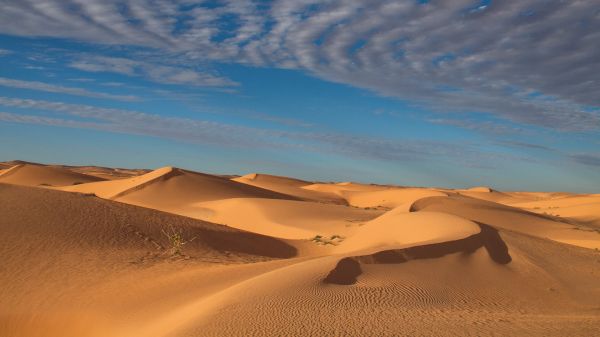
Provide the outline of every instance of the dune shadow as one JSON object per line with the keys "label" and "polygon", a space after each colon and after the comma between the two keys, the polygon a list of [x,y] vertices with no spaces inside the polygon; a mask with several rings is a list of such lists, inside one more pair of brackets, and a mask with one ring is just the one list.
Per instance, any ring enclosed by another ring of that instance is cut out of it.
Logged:
{"label": "dune shadow", "polygon": [[507,264],[511,262],[512,258],[509,253],[508,247],[501,237],[496,229],[488,225],[482,223],[476,222],[481,228],[481,234],[484,246],[488,254],[493,261],[499,264]]}
{"label": "dune shadow", "polygon": [[290,258],[297,256],[297,249],[291,245],[279,239],[255,233],[234,231],[230,232],[224,232],[208,230],[203,232],[198,236],[197,240],[202,243],[216,250],[232,252],[276,258]]}
{"label": "dune shadow", "polygon": [[482,223],[477,223],[481,229],[480,233],[472,235],[466,238],[457,240],[400,249],[386,250],[368,255],[356,256],[343,258],[330,272],[322,282],[331,284],[350,285],[356,283],[358,276],[362,274],[361,264],[395,264],[404,263],[412,260],[437,258],[454,253],[458,253],[471,254],[481,247],[485,248],[490,258],[496,263],[505,265],[509,263],[513,260],[508,251],[508,247],[499,235],[497,230],[490,226]]}
{"label": "dune shadow", "polygon": [[331,284],[346,285],[350,285],[356,283],[357,277],[362,274],[362,270],[359,262],[356,258],[352,257],[347,257],[342,259],[337,263],[336,267],[332,270],[330,272],[323,281],[323,282]]}

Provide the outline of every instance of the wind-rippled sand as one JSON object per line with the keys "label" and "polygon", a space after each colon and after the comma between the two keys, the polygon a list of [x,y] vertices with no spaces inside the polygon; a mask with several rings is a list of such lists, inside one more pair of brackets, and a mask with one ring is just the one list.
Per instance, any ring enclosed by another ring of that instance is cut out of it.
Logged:
{"label": "wind-rippled sand", "polygon": [[[36,164],[24,162],[5,162],[0,169],[0,336],[96,337],[231,336],[416,336],[420,335],[477,336],[595,336],[600,327],[600,195],[497,191],[487,186],[461,190],[388,186],[353,183],[324,183],[260,174],[232,178],[167,167],[152,171]],[[176,254],[164,232],[180,233],[187,244]]]}

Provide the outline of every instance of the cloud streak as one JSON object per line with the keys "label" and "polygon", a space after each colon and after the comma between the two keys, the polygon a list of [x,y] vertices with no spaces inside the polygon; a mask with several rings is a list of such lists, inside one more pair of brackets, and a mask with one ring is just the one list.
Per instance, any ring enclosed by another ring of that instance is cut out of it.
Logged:
{"label": "cloud streak", "polygon": [[186,68],[163,65],[124,58],[86,55],[80,57],[76,60],[70,63],[70,67],[89,72],[109,72],[122,74],[132,76],[141,76],[158,83],[169,84],[188,85],[204,87],[223,87],[238,86],[239,84],[229,79],[222,77],[196,71],[192,69]]}
{"label": "cloud streak", "polygon": [[[145,0],[86,2],[71,0],[8,0],[0,3],[0,32],[24,36],[52,36],[106,44],[146,47],[144,53],[156,59],[169,59],[186,65],[205,64],[215,61],[298,69],[327,80],[348,84],[407,100],[442,112],[486,112],[516,123],[534,125],[567,132],[599,132],[600,118],[598,111],[588,107],[600,107],[600,48],[600,12],[593,1],[526,0],[520,1],[495,1],[486,5],[474,0],[427,1],[339,0],[318,1],[276,0],[267,4],[244,0],[218,2],[214,7],[199,1],[184,0],[164,2]],[[227,79],[194,71],[175,73],[159,68],[153,71],[135,61],[135,53],[121,60],[79,60],[72,65],[88,71],[109,71],[127,74],[140,73],[152,80],[163,79],[169,83],[212,85],[232,85]]]}
{"label": "cloud streak", "polygon": [[31,90],[43,91],[47,92],[80,96],[95,98],[107,99],[123,101],[136,101],[140,98],[130,95],[115,95],[106,93],[91,91],[85,89],[72,87],[67,87],[35,81],[26,81],[0,77],[0,86]]}
{"label": "cloud streak", "polygon": [[460,157],[464,165],[480,167],[482,162],[488,162],[503,158],[503,154],[483,153],[474,146],[466,144],[405,139],[394,140],[337,133],[284,131],[213,122],[195,119],[163,116],[136,111],[48,101],[5,97],[0,96],[0,106],[56,112],[59,116],[55,117],[9,112],[1,112],[0,121],[8,122],[88,129],[165,138],[196,144],[211,144],[221,146],[251,148],[290,149],[308,152],[330,153],[352,158],[397,162],[405,160],[422,161],[428,158],[445,158],[453,161]]}

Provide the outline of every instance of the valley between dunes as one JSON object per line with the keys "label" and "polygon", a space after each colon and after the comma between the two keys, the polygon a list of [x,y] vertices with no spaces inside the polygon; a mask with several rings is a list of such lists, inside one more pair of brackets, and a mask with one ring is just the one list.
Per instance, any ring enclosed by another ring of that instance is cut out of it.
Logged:
{"label": "valley between dunes", "polygon": [[[49,165],[15,161],[0,164],[0,336],[29,337],[314,336],[594,336],[600,331],[600,194],[498,191],[488,187],[476,187],[465,190],[374,185],[350,182],[326,183],[262,174],[231,177],[200,173],[173,167],[146,170]],[[172,240],[176,234],[185,244],[175,250]]]}

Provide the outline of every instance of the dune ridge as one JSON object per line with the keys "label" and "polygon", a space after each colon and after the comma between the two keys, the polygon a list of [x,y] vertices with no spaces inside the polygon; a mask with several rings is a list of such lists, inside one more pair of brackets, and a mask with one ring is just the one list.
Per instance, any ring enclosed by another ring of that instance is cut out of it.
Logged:
{"label": "dune ridge", "polygon": [[[600,273],[596,268],[600,260],[599,196],[554,192],[506,192],[487,187],[464,189],[423,188],[344,183],[316,183],[292,178],[260,174],[235,177],[205,174],[173,167],[148,170],[114,171],[108,168],[18,163],[0,174],[0,253],[4,260],[0,268],[0,335],[14,337],[131,337],[290,335],[334,336],[497,335],[591,336],[600,330]],[[68,184],[83,175],[92,180],[75,185]],[[44,180],[66,185],[38,186]]]}
{"label": "dune ridge", "polygon": [[242,183],[270,190],[285,194],[294,196],[301,199],[312,201],[341,204],[347,204],[345,199],[334,193],[327,192],[308,189],[303,187],[312,185],[314,183],[298,179],[280,176],[270,175],[266,174],[253,173],[232,179],[233,180]]}
{"label": "dune ridge", "polygon": [[0,175],[0,183],[5,183],[29,186],[61,186],[86,183],[91,182],[104,180],[104,179],[63,169],[41,165],[33,164],[18,164],[8,169],[4,170]]}

